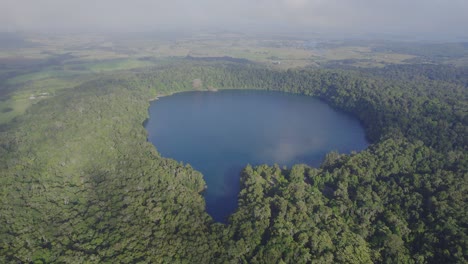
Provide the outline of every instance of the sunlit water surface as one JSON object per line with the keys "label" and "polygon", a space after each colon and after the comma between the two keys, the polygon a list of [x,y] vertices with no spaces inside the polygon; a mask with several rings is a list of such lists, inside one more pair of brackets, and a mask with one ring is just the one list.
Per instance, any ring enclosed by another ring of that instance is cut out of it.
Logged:
{"label": "sunlit water surface", "polygon": [[204,194],[208,213],[217,221],[226,223],[227,217],[237,209],[237,196],[239,192],[240,171],[247,165],[276,164],[290,166],[299,162],[314,166],[319,166],[326,153],[334,150],[343,153],[362,150],[368,146],[363,128],[357,119],[346,113],[333,109],[325,103],[313,97],[266,91],[225,90],[217,92],[187,92],[161,98],[151,103],[149,111],[150,117],[146,124],[149,140],[163,156],[187,163],[203,174],[208,187]]}

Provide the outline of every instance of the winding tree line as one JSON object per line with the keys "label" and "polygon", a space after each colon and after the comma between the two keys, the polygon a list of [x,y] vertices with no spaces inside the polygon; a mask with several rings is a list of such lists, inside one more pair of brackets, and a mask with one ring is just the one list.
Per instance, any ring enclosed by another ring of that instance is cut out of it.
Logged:
{"label": "winding tree line", "polygon": [[[411,68],[411,78],[404,77],[408,66],[389,69],[389,76],[376,71],[304,70],[276,71],[245,63],[192,61],[188,60],[155,68],[104,76],[37,104],[3,131],[0,138],[0,198],[0,253],[3,262],[66,262],[151,263],[155,262],[210,263],[279,263],[286,262],[309,263],[337,262],[360,263],[465,263],[468,257],[467,213],[468,159],[467,154],[467,87],[460,79],[459,69],[429,78],[426,71],[417,66]],[[241,188],[238,211],[231,216],[228,225],[214,223],[204,209],[202,175],[187,165],[161,157],[147,140],[142,123],[147,116],[148,100],[156,95],[194,89],[191,84],[195,78],[202,81],[201,87],[270,89],[316,96],[336,107],[353,113],[362,121],[373,144],[369,149],[352,155],[328,154],[320,169],[298,164],[287,170],[274,166],[246,167],[241,176]]]}

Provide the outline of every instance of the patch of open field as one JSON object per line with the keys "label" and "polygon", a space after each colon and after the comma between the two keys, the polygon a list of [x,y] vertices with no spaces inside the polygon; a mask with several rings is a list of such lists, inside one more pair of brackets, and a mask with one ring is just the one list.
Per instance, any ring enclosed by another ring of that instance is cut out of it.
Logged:
{"label": "patch of open field", "polygon": [[321,62],[334,61],[342,61],[349,65],[364,67],[379,67],[384,66],[388,64],[399,64],[406,63],[405,61],[413,58],[417,56],[412,55],[395,53],[387,52],[373,52],[370,47],[354,46],[347,46],[343,47],[331,48],[324,51],[320,59]]}
{"label": "patch of open field", "polygon": [[[419,55],[414,51],[419,51],[416,47],[385,42],[325,41],[311,37],[292,38],[279,36],[274,37],[254,36],[238,33],[220,33],[218,34],[200,34],[176,36],[161,36],[156,34],[119,36],[91,34],[83,35],[29,35],[27,41],[36,45],[24,47],[0,49],[0,100],[0,123],[7,122],[24,111],[33,103],[47,98],[64,89],[69,89],[101,73],[141,68],[153,66],[176,57],[230,57],[248,60],[275,68],[285,69],[301,67],[341,66],[374,67],[383,67],[390,64],[402,64],[416,62],[430,62],[434,60],[459,66],[468,66],[468,56],[454,56],[458,54],[468,54],[463,45],[457,45],[457,53],[452,56],[443,57],[441,51],[445,46],[429,46],[430,50]],[[39,96],[46,93],[48,96]]]}
{"label": "patch of open field", "polygon": [[9,99],[11,100],[4,101],[0,101],[0,124],[3,124],[9,122],[14,118],[24,113],[28,107],[32,104],[32,101],[28,99]]}

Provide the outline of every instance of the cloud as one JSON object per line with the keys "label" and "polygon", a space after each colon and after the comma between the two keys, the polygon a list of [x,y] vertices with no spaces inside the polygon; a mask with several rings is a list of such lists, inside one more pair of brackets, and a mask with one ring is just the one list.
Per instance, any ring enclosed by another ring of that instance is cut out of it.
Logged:
{"label": "cloud", "polygon": [[295,9],[299,8],[303,8],[307,6],[310,2],[311,1],[305,0],[285,0],[283,1],[286,6],[286,7]]}
{"label": "cloud", "polygon": [[174,0],[170,1],[152,0],[5,0],[0,3],[0,30],[102,30],[125,31],[170,30],[201,30],[224,29],[237,30],[254,29],[261,30],[265,29],[274,30],[279,28],[285,30],[333,31],[347,33],[376,33],[380,32],[403,33],[412,33],[466,35],[465,27],[468,23],[468,1],[464,0],[342,0],[200,0]]}
{"label": "cloud", "polygon": [[313,138],[309,138],[303,142],[296,142],[295,140],[281,139],[273,145],[262,150],[258,152],[258,156],[255,157],[255,159],[260,160],[270,160],[281,165],[290,164],[294,161],[307,154],[312,152],[319,153],[327,143],[325,139],[322,139],[318,137]]}

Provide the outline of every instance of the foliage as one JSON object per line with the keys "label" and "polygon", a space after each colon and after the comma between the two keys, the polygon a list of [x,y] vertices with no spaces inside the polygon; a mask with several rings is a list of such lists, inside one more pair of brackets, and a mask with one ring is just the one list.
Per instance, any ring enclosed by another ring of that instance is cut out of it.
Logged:
{"label": "foliage", "polygon": [[[466,85],[446,73],[447,77],[430,79],[424,71],[413,68],[415,79],[383,77],[381,73],[332,70],[299,70],[277,71],[246,63],[219,61],[174,60],[173,64],[166,64],[149,69],[107,74],[32,105],[25,114],[17,118],[0,132],[0,262],[47,263],[53,262],[146,263],[240,263],[331,263],[336,262],[359,263],[381,262],[428,263],[462,263],[467,261],[467,181],[468,161],[466,153],[467,125]],[[333,106],[350,112],[361,120],[373,145],[363,152],[351,155],[329,154],[320,169],[298,164],[287,170],[274,166],[246,167],[242,173],[238,211],[232,215],[227,226],[212,222],[204,208],[202,175],[187,165],[160,156],[148,141],[142,124],[147,115],[148,100],[157,96],[193,89],[193,81],[198,79],[201,89],[216,88],[242,88],[271,89],[319,97]]]}

